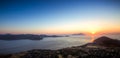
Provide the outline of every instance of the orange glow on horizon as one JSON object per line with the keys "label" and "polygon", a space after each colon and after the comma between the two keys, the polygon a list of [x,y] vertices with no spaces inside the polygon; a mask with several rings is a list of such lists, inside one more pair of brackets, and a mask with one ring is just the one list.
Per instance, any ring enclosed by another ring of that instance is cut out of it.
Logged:
{"label": "orange glow on horizon", "polygon": [[2,31],[0,33],[1,34],[9,33],[14,34],[71,34],[84,33],[88,35],[95,35],[105,33],[120,33],[120,31],[115,29],[111,30],[107,30],[99,31],[88,31],[86,30],[87,31],[74,30],[76,31],[72,30],[42,30],[44,31],[39,30],[35,30],[31,31],[33,30],[28,31],[30,30],[26,31],[13,31],[15,32],[11,31],[8,32],[7,30],[6,32]]}

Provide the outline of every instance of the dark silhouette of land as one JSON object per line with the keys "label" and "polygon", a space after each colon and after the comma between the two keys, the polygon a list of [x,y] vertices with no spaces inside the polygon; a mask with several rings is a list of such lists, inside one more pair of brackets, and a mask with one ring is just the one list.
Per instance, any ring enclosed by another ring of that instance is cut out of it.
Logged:
{"label": "dark silhouette of land", "polygon": [[15,40],[26,39],[35,40],[39,40],[43,39],[43,36],[36,35],[28,34],[20,34],[16,35],[10,34],[3,34],[5,35],[0,35],[0,40]]}
{"label": "dark silhouette of land", "polygon": [[12,54],[5,55],[1,55],[0,58],[120,58],[120,45],[119,47],[120,43],[120,40],[112,39],[104,36],[102,37],[101,37],[93,41],[93,43],[89,43],[81,46],[70,47],[57,50],[46,50],[36,49],[24,52]]}
{"label": "dark silhouette of land", "polygon": [[46,37],[62,37],[64,36],[56,35],[46,35],[44,34],[40,35],[28,34],[16,34],[18,35],[12,34],[1,34],[0,36],[0,40],[17,40],[24,39],[37,40],[41,40]]}
{"label": "dark silhouette of land", "polygon": [[76,34],[71,34],[74,35],[87,35],[83,33],[78,33]]}
{"label": "dark silhouette of land", "polygon": [[108,38],[109,37],[102,36],[104,37],[101,37],[95,40],[94,41],[93,43],[97,45],[108,47],[120,47],[120,40]]}
{"label": "dark silhouette of land", "polygon": [[84,45],[81,46],[84,47],[90,47],[88,46],[93,47],[91,46],[95,47],[93,46],[100,47],[120,47],[120,40],[114,39],[108,38],[110,37],[103,36],[95,40],[91,43],[88,43]]}

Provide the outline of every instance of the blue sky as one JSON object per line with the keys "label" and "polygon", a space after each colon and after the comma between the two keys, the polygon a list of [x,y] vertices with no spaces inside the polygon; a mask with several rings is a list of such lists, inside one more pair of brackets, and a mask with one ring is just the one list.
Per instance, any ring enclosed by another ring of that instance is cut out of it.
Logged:
{"label": "blue sky", "polygon": [[[102,28],[106,28],[104,29],[107,30],[106,26],[103,25],[107,24],[105,25],[109,26],[108,29],[111,28],[115,28],[115,30],[118,30],[120,27],[119,28],[120,22],[119,24],[120,20],[119,18],[120,14],[120,2],[118,1],[106,0],[102,1],[98,0],[91,1],[87,0],[1,0],[0,5],[1,3],[0,12],[0,33],[33,33],[37,34],[46,33],[67,33],[82,32],[92,32],[94,30],[95,30],[94,32],[96,32],[102,29]],[[97,27],[99,26],[103,26],[103,27]],[[91,28],[93,30],[91,31],[90,31]],[[86,28],[86,30],[83,29]],[[85,26],[87,27],[82,27]],[[61,32],[58,32],[59,31]]]}

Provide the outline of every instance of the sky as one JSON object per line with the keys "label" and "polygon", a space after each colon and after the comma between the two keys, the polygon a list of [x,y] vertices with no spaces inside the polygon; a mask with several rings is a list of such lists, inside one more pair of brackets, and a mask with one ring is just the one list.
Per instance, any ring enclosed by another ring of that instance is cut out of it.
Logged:
{"label": "sky", "polygon": [[100,32],[120,32],[120,1],[114,0],[0,0],[0,34],[10,33],[17,34],[54,34],[64,34],[81,33],[92,33],[92,34]]}

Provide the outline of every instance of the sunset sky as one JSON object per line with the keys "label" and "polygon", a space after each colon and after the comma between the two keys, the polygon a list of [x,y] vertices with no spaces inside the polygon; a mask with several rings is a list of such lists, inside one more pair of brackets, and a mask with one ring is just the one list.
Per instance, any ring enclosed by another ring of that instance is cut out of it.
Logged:
{"label": "sunset sky", "polygon": [[88,0],[58,0],[60,1],[56,0],[0,0],[0,34],[8,33],[19,34],[28,34],[26,33],[34,34],[66,34],[79,33],[83,32],[84,33],[94,33],[92,34],[99,32],[120,32],[120,1],[104,0],[96,0],[92,1]]}

